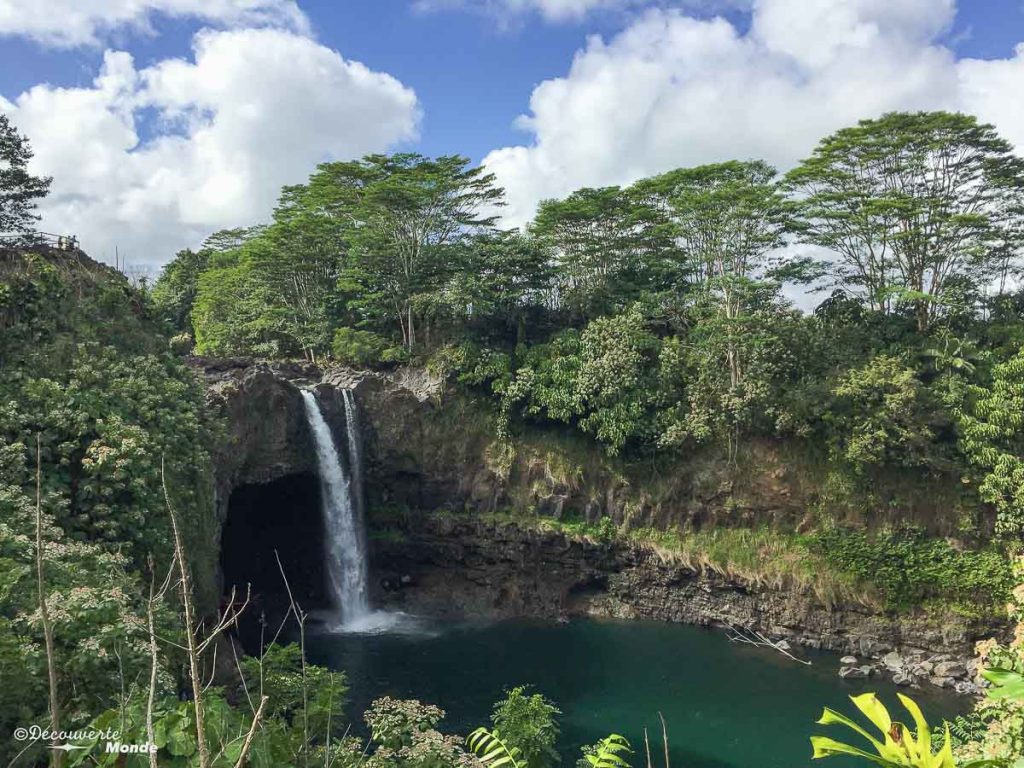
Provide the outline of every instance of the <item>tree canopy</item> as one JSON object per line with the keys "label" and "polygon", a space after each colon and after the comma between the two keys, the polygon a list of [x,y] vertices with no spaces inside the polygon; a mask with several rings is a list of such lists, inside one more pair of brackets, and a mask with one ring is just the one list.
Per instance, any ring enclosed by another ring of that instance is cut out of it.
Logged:
{"label": "tree canopy", "polygon": [[38,219],[34,212],[37,202],[47,195],[52,179],[32,175],[27,168],[33,155],[28,139],[20,134],[5,115],[0,114],[0,233],[24,233],[30,231]]}
{"label": "tree canopy", "polygon": [[834,272],[838,281],[856,288],[871,308],[890,312],[909,306],[921,332],[929,328],[948,309],[951,290],[963,277],[979,284],[1005,270],[1021,246],[1019,217],[1024,186],[1024,161],[993,128],[966,114],[936,113],[893,113],[843,129],[822,140],[812,155],[787,175],[787,186],[794,192],[800,233],[805,241],[828,249],[838,256]]}
{"label": "tree canopy", "polygon": [[[216,234],[198,253],[184,252],[165,270],[152,295],[179,331],[188,332],[190,317],[199,353],[292,356],[386,366],[411,360],[427,364],[496,399],[502,435],[528,423],[561,422],[592,436],[612,453],[632,458],[718,445],[733,463],[752,441],[784,436],[808,441],[858,484],[889,468],[971,478],[994,505],[1016,497],[1016,426],[1003,436],[991,421],[1002,406],[981,392],[998,380],[1012,402],[1011,360],[1024,340],[1024,300],[1016,285],[1024,226],[1024,164],[993,128],[963,114],[891,113],[825,137],[810,157],[782,178],[762,160],[744,160],[677,169],[624,186],[579,189],[563,199],[542,201],[534,219],[520,231],[501,231],[497,218],[504,196],[491,175],[458,156],[430,159],[411,153],[321,164],[304,184],[285,188],[267,225]],[[833,289],[812,314],[795,310],[789,297],[810,287]]]}

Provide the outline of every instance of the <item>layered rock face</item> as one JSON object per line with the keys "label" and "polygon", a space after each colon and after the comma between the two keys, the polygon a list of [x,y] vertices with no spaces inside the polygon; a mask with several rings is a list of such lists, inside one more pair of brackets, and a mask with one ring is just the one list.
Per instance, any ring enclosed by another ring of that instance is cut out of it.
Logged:
{"label": "layered rock face", "polygon": [[[353,389],[361,412],[371,527],[376,509],[406,510],[401,538],[374,541],[371,554],[378,600],[434,615],[558,617],[575,614],[664,620],[753,630],[777,640],[855,654],[859,668],[895,671],[881,659],[893,650],[905,655],[908,682],[927,675],[927,666],[971,657],[973,643],[1001,628],[956,616],[882,615],[859,605],[827,605],[803,590],[744,583],[668,561],[648,548],[621,544],[612,545],[486,522],[474,513],[504,510],[539,516],[609,517],[619,524],[661,527],[746,524],[800,526],[813,499],[813,483],[793,470],[783,457],[765,445],[753,471],[728,484],[714,462],[694,456],[668,475],[624,469],[594,448],[555,433],[537,433],[518,441],[513,456],[498,448],[491,413],[466,395],[446,396],[439,382],[422,372],[375,373],[301,365],[270,365],[236,361],[197,361],[208,381],[210,398],[224,416],[228,430],[216,460],[218,510],[223,525],[233,490],[317,472],[299,387],[313,387],[338,440],[345,427],[341,389]],[[945,666],[942,685],[956,685],[970,670]],[[443,508],[445,515],[426,514]]]}
{"label": "layered rock face", "polygon": [[884,616],[856,604],[826,605],[810,592],[747,584],[671,561],[646,547],[573,538],[559,532],[540,532],[460,515],[411,517],[401,537],[374,541],[373,558],[378,601],[414,613],[445,616],[530,617],[562,618],[575,615],[671,621],[759,634],[776,641],[856,655],[851,663],[865,675],[884,673],[905,684],[926,682],[966,692],[973,691],[973,644],[998,628],[954,615],[901,614]]}

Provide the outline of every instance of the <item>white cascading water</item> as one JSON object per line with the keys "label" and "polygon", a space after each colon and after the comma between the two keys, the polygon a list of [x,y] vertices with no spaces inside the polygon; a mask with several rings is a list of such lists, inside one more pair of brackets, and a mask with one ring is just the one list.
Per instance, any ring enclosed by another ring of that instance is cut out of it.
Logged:
{"label": "white cascading water", "polygon": [[349,464],[351,477],[351,491],[350,495],[360,537],[361,550],[365,552],[365,528],[363,503],[364,499],[362,484],[362,463],[361,434],[358,413],[353,392],[349,389],[342,390],[344,407]]}
{"label": "white cascading water", "polygon": [[367,572],[364,536],[361,515],[359,441],[354,402],[350,391],[344,391],[350,472],[346,472],[338,454],[332,434],[313,392],[302,390],[308,420],[314,439],[321,485],[322,505],[326,534],[327,571],[332,601],[341,618],[335,629],[354,628],[370,614],[367,595]]}

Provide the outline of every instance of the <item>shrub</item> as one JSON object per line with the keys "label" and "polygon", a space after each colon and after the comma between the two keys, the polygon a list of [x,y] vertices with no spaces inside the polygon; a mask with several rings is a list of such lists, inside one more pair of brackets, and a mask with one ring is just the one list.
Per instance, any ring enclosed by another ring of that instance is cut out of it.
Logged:
{"label": "shrub", "polygon": [[555,746],[560,730],[557,719],[561,712],[555,705],[539,693],[530,694],[525,686],[518,686],[509,690],[505,698],[496,704],[492,716],[494,731],[508,744],[517,749],[525,768],[545,768],[561,760]]}
{"label": "shrub", "polygon": [[926,464],[933,434],[929,426],[930,418],[926,391],[913,370],[897,357],[880,354],[862,367],[847,372],[833,389],[835,409],[825,417],[831,426],[833,455],[836,459],[847,462],[860,470],[870,465],[915,466]]}
{"label": "shrub", "polygon": [[1014,583],[1011,564],[1002,552],[994,549],[976,551],[956,549],[943,539],[929,538],[922,531],[906,528],[885,531],[873,536],[863,532],[836,527],[816,532],[807,538],[810,548],[836,570],[850,574],[860,583],[874,585],[892,610],[912,608],[931,598],[947,599],[961,607],[998,606],[1006,602]]}
{"label": "shrub", "polygon": [[383,337],[370,331],[359,330],[347,327],[335,328],[332,344],[332,352],[335,359],[340,363],[360,366],[372,365],[383,361],[385,353],[393,351],[388,348],[389,342]]}

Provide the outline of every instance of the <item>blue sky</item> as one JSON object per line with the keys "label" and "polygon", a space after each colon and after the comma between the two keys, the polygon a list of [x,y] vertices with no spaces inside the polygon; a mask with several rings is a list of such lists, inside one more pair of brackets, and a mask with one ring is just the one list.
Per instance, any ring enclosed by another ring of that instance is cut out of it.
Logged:
{"label": "blue sky", "polygon": [[281,184],[299,182],[323,159],[392,150],[464,154],[494,171],[508,191],[507,224],[527,222],[538,201],[586,185],[625,183],[669,168],[737,157],[762,157],[783,169],[807,153],[825,132],[890,109],[960,109],[992,122],[1012,141],[1024,146],[1024,52],[1024,0],[323,0],[173,0],[139,0],[131,6],[58,0],[0,0],[0,106],[34,142],[38,170],[55,176],[54,193],[43,209],[45,227],[78,233],[99,258],[109,258],[115,246],[155,265],[214,229],[266,219]]}
{"label": "blue sky", "polygon": [[[514,119],[526,110],[532,90],[540,81],[563,74],[589,34],[612,35],[628,22],[627,15],[610,11],[551,25],[535,14],[504,24],[492,14],[448,10],[420,11],[404,0],[302,0],[301,7],[311,21],[316,39],[351,58],[393,75],[416,91],[424,108],[421,139],[408,147],[427,154],[462,153],[479,162],[492,148],[523,142],[525,135],[514,127]],[[9,38],[0,40],[0,94],[10,99],[38,82],[78,87],[90,83],[102,59],[102,47],[55,50],[25,39]],[[969,0],[958,5],[955,26],[944,37],[961,57],[994,58],[1010,56],[1015,46],[1024,40],[1024,0]],[[192,36],[202,25],[198,20],[156,18],[154,34],[138,35],[123,31],[112,35],[110,45],[131,52],[140,66],[189,53]],[[724,14],[742,29],[749,23],[749,14],[733,10]]]}

